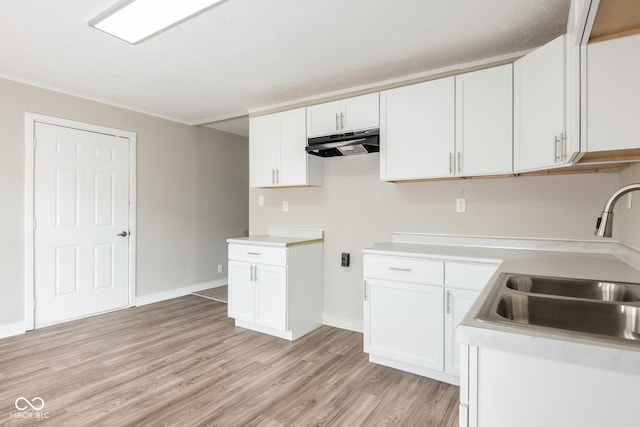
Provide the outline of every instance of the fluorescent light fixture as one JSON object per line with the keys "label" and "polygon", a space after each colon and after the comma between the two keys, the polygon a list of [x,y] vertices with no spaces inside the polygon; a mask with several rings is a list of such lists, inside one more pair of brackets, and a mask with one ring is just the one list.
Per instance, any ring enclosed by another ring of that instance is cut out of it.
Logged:
{"label": "fluorescent light fixture", "polygon": [[128,0],[107,11],[91,21],[89,25],[130,43],[135,44],[172,26],[177,24],[214,5],[223,0]]}

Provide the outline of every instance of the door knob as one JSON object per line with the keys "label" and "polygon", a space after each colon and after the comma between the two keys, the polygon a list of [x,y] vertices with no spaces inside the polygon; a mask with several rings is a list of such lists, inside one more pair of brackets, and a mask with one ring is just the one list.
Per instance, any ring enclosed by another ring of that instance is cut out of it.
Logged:
{"label": "door knob", "polygon": [[122,231],[122,232],[117,234],[117,236],[123,237],[127,237],[129,233],[126,231]]}

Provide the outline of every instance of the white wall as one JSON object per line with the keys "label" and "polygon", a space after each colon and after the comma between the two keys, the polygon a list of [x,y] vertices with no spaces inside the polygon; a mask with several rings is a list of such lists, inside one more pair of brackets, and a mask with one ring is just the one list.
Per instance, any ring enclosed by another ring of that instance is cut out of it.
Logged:
{"label": "white wall", "polygon": [[[613,238],[635,249],[640,250],[640,192],[632,192],[632,208],[627,210],[625,197],[619,201],[614,208],[614,219]],[[640,183],[640,163],[624,170],[620,174],[619,187],[634,183]],[[601,201],[603,206],[609,196]]]}
{"label": "white wall", "polygon": [[[24,112],[31,112],[137,132],[137,213],[138,235],[137,296],[143,296],[224,278],[226,274],[226,237],[242,235],[248,227],[248,142],[245,138],[203,127],[192,127],[6,80],[0,79],[0,204],[0,326],[23,321],[24,270]],[[224,273],[217,274],[217,264],[225,265]]]}
{"label": "white wall", "polygon": [[[316,188],[268,189],[250,189],[250,234],[263,234],[271,226],[310,228],[321,228],[325,230],[325,314],[340,319],[356,322],[362,322],[362,249],[380,241],[389,240],[393,231],[402,231],[470,235],[579,239],[592,240],[596,220],[607,197],[619,184],[618,173],[464,180],[394,184],[379,181],[379,154],[324,159],[326,185]],[[467,201],[467,214],[455,214],[455,201],[456,197],[465,197]],[[340,252],[351,252],[351,268],[340,268]],[[289,202],[289,212],[281,213],[281,201]],[[258,198],[261,194],[265,196],[265,207],[258,206]]]}

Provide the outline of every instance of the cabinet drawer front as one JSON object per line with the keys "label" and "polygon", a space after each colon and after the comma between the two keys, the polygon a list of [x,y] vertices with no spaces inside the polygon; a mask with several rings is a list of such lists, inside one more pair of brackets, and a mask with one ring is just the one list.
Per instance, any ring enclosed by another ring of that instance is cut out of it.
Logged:
{"label": "cabinet drawer front", "polygon": [[474,290],[479,291],[485,286],[498,267],[497,265],[464,263],[451,263],[447,262],[445,265],[445,282],[447,287],[452,287],[456,288]]}
{"label": "cabinet drawer front", "polygon": [[404,282],[419,283],[425,283],[435,285],[444,285],[444,263],[442,262],[412,258],[405,258],[386,256],[364,255],[364,277]]}
{"label": "cabinet drawer front", "polygon": [[228,255],[230,260],[244,261],[246,262],[273,265],[285,266],[287,257],[287,249],[255,245],[230,244],[229,246]]}

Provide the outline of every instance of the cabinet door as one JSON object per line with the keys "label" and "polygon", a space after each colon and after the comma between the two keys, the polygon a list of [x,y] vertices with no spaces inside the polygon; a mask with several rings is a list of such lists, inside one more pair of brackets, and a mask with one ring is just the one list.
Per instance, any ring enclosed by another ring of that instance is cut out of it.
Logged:
{"label": "cabinet door", "polygon": [[368,279],[365,284],[366,305],[365,332],[370,354],[381,356],[435,370],[443,370],[443,287]]}
{"label": "cabinet door", "polygon": [[562,148],[563,144],[562,137],[565,133],[565,44],[564,35],[556,39],[522,58],[514,63],[514,171],[522,171],[542,169],[565,164],[566,154]]}
{"label": "cabinet door", "polygon": [[269,187],[275,185],[275,173],[278,166],[278,154],[280,139],[280,119],[278,114],[272,114],[250,119],[250,179],[251,187]]}
{"label": "cabinet door", "polygon": [[256,281],[252,281],[252,264],[234,261],[229,261],[228,270],[228,284],[229,296],[228,315],[233,318],[250,322],[255,322]]}
{"label": "cabinet door", "polygon": [[305,148],[307,142],[306,135],[306,113],[305,108],[297,109],[278,113],[280,118],[280,139],[279,154],[280,159],[276,177],[277,179],[276,186],[308,185],[307,166],[308,154],[306,153]]}
{"label": "cabinet door", "polygon": [[479,292],[450,288],[446,288],[445,291],[445,355],[445,372],[457,375],[460,375],[460,345],[457,340],[456,335],[456,329],[459,324],[467,313],[472,305],[478,297]]}
{"label": "cabinet door", "polygon": [[350,131],[378,127],[379,125],[379,93],[365,95],[351,98],[341,101],[341,112],[343,115],[341,118],[341,130],[345,132]]}
{"label": "cabinet door", "polygon": [[456,176],[471,176],[513,173],[512,157],[513,138],[512,125],[513,121],[512,64],[502,66],[456,76]]}
{"label": "cabinet door", "polygon": [[452,77],[380,92],[380,143],[381,179],[387,181],[406,180],[449,176],[453,175],[454,137],[454,118],[455,114],[454,103],[454,78]]}
{"label": "cabinet door", "polygon": [[311,137],[335,133],[340,130],[340,102],[338,101],[311,106],[306,108],[307,118],[307,137]]}
{"label": "cabinet door", "polygon": [[268,327],[281,330],[287,330],[287,283],[286,268],[261,265],[256,265],[257,285],[257,298],[256,323]]}
{"label": "cabinet door", "polygon": [[640,97],[640,85],[637,80],[640,73],[640,35],[635,35],[588,45],[587,86],[588,95],[587,100],[587,121],[588,151],[602,151],[640,148],[640,126],[638,101]]}

